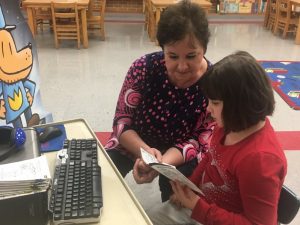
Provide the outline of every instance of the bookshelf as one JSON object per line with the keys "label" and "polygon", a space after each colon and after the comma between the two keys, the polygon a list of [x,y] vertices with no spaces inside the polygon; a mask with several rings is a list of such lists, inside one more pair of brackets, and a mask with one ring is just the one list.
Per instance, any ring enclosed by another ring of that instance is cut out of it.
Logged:
{"label": "bookshelf", "polygon": [[266,5],[266,0],[217,0],[219,1],[216,6],[216,13],[227,14],[260,14],[264,13]]}
{"label": "bookshelf", "polygon": [[[209,0],[212,4],[211,8],[208,13],[232,14],[259,14],[263,13],[266,6],[266,0]],[[107,0],[106,5],[106,12],[120,12],[125,13],[123,12],[134,13],[143,13],[144,1],[146,0]]]}

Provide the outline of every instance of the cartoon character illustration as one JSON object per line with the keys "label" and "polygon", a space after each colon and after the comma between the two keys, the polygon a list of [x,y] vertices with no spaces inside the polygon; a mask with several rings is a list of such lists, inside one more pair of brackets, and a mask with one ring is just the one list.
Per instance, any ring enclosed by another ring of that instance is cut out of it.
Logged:
{"label": "cartoon character illustration", "polygon": [[27,126],[30,126],[39,124],[39,115],[34,113],[32,116],[31,107],[33,103],[36,84],[28,79],[33,65],[32,48],[30,43],[22,49],[17,50],[13,37],[10,32],[10,30],[15,29],[15,26],[7,26],[4,19],[1,6],[0,7],[0,43],[1,41],[0,50],[0,119],[6,119],[7,124],[11,123],[15,127],[24,127],[21,119],[21,115],[24,114],[26,120]]}

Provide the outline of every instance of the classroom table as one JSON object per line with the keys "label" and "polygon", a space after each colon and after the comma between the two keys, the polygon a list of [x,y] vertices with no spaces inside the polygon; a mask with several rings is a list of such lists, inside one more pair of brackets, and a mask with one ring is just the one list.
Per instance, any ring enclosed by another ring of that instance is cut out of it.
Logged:
{"label": "classroom table", "polygon": [[[51,2],[54,0],[24,0],[23,2],[22,0],[22,5],[27,11],[28,20],[28,24],[33,35],[34,37],[35,35],[35,21],[34,14],[35,16],[34,10],[39,8],[50,9],[51,7]],[[87,14],[86,12],[89,6],[90,0],[56,0],[57,2],[66,3],[73,2],[77,2],[78,10],[80,11],[82,32],[83,38],[82,36],[83,44],[84,48],[88,48],[88,44],[87,23]]]}
{"label": "classroom table", "polygon": [[[98,161],[101,168],[103,207],[99,224],[104,225],[114,225],[118,224],[127,225],[137,224],[139,225],[152,224],[150,220],[134,195],[114,165],[99,141],[98,142]],[[76,139],[97,138],[88,124],[84,119],[77,119],[37,126],[35,127],[43,127],[51,125],[63,124],[66,130],[67,139]],[[45,154],[47,158],[49,166],[51,172],[54,172],[54,168],[56,159],[57,152],[50,152]]]}
{"label": "classroom table", "polygon": [[[175,4],[179,2],[178,0],[151,0],[152,7],[155,11],[155,15],[156,25],[159,22],[161,13],[164,9],[170,5]],[[205,11],[208,15],[209,10],[211,7],[212,3],[206,0],[192,0],[192,2],[199,4]]]}

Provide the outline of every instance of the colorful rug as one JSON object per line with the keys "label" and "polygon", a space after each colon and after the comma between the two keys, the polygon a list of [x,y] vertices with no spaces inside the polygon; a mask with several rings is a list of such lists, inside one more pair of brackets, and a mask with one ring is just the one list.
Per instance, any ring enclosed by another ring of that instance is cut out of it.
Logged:
{"label": "colorful rug", "polygon": [[[300,137],[300,131],[276,131],[276,134],[279,141],[281,145],[284,150],[300,150],[300,141],[299,143]],[[96,135],[99,140],[103,146],[106,144],[109,138],[110,134],[110,132],[95,132]]]}
{"label": "colorful rug", "polygon": [[292,61],[260,61],[261,65],[265,70],[272,81],[272,85],[274,89],[290,107],[296,110],[300,110],[300,62]]}

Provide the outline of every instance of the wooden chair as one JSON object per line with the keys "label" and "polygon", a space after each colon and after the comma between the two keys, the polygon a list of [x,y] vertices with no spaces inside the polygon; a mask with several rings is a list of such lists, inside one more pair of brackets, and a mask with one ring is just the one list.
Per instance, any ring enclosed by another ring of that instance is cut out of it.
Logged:
{"label": "wooden chair", "polygon": [[79,17],[78,12],[77,3],[73,2],[74,3],[67,3],[51,2],[51,6],[53,25],[54,34],[55,42],[55,47],[58,48],[59,44],[59,40],[71,39],[72,40],[77,40],[77,44],[78,50],[80,47],[80,32]]}
{"label": "wooden chair", "polygon": [[37,8],[33,10],[35,21],[35,32],[37,33],[39,27],[42,32],[43,32],[44,25],[48,25],[50,27],[52,23],[52,18],[51,9],[45,8]]}
{"label": "wooden chair", "polygon": [[281,31],[282,29],[282,37],[285,38],[286,38],[287,33],[296,33],[297,29],[298,21],[298,17],[294,14],[292,10],[292,6],[289,0],[278,0],[277,10],[276,21],[274,32],[276,35],[280,29]]}
{"label": "wooden chair", "polygon": [[274,30],[276,22],[277,8],[277,4],[278,0],[277,1],[275,0],[270,0],[268,10],[267,8],[269,15],[269,17],[267,23],[267,29],[272,30],[270,31],[274,32]]}
{"label": "wooden chair", "polygon": [[[34,32],[37,33],[38,33],[38,29],[40,26],[40,30],[43,32],[44,25],[48,25],[51,26],[52,20],[51,9],[47,8],[33,8],[32,13],[33,11],[34,25]],[[26,13],[26,9],[27,8],[23,7],[23,1],[25,0],[20,0],[19,5],[21,10],[23,10],[25,15],[27,16]]]}
{"label": "wooden chair", "polygon": [[152,0],[146,0],[145,11],[145,23],[148,34],[151,41],[155,41],[156,39],[156,29],[157,29],[155,17],[155,13],[152,6],[151,1]]}
{"label": "wooden chair", "polygon": [[100,36],[101,40],[105,41],[105,36],[104,19],[106,4],[106,0],[91,0],[90,2],[88,11],[87,16],[87,25],[88,31],[93,31],[91,32],[98,30],[100,31]]}
{"label": "wooden chair", "polygon": [[287,187],[284,185],[282,188],[279,201],[278,204],[278,224],[289,224],[294,218],[297,214],[300,206],[300,200],[298,196]]}

